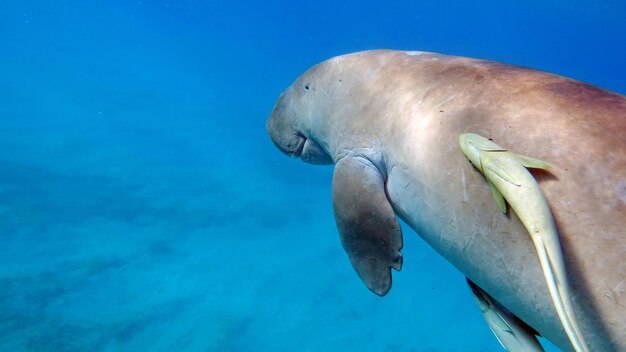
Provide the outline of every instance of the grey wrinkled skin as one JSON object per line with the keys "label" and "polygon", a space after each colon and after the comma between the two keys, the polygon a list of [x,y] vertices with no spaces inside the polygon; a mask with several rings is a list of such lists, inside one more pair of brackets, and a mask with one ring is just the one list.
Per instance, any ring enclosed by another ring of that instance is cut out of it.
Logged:
{"label": "grey wrinkled skin", "polygon": [[626,262],[626,187],[626,97],[590,85],[547,73],[489,61],[427,53],[376,50],[335,57],[311,68],[295,81],[280,97],[267,123],[267,129],[274,143],[286,154],[314,164],[336,163],[333,181],[333,206],[343,246],[358,274],[370,289],[382,296],[391,286],[390,268],[400,270],[402,238],[394,216],[400,217],[439,253],[510,312],[563,350],[572,351],[556,314],[530,237],[515,214],[503,215],[498,208],[483,177],[467,160],[458,146],[459,134],[471,132],[490,138],[517,153],[543,160],[554,166],[550,173],[538,172],[534,174],[550,206],[557,226],[576,313],[590,351],[626,351]]}
{"label": "grey wrinkled skin", "polygon": [[391,287],[391,268],[400,271],[402,264],[402,256],[400,252],[402,245],[402,236],[401,229],[393,210],[385,194],[383,176],[376,167],[364,158],[348,156],[343,158],[337,162],[332,183],[332,192],[333,208],[342,244],[348,254],[352,264],[359,276],[371,291],[381,296],[385,295]]}

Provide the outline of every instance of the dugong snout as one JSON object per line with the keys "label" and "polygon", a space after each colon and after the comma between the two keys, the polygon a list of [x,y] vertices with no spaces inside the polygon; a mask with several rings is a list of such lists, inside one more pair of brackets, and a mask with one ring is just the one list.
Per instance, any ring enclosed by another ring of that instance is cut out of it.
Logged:
{"label": "dugong snout", "polygon": [[266,128],[274,144],[284,153],[292,158],[296,158],[300,157],[303,161],[313,164],[333,164],[332,157],[326,152],[322,146],[302,132],[304,128],[298,125],[298,115],[302,110],[290,111],[288,106],[285,102],[286,98],[290,95],[288,90],[280,96],[266,124]]}
{"label": "dugong snout", "polygon": [[272,141],[283,153],[293,158],[299,157],[302,153],[306,140],[304,136],[294,130],[286,130],[280,124],[276,123],[276,119],[270,118],[267,122],[266,127]]}
{"label": "dugong snout", "polygon": [[286,93],[282,93],[272,111],[266,124],[266,128],[269,134],[271,139],[278,148],[284,153],[293,158],[296,158],[300,156],[306,140],[306,137],[300,133],[295,125],[295,119],[289,117],[289,114],[285,112],[286,106],[284,97]]}

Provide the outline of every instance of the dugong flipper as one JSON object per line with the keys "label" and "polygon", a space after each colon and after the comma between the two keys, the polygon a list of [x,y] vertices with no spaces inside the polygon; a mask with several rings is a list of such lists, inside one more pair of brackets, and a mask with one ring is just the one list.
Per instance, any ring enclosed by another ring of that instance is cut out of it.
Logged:
{"label": "dugong flipper", "polygon": [[470,280],[466,279],[468,284],[484,317],[493,333],[504,348],[509,352],[545,352],[537,339],[534,331],[524,323],[506,311],[485,292]]}
{"label": "dugong flipper", "polygon": [[506,212],[505,200],[509,203],[529,232],[537,250],[547,285],[559,317],[572,345],[576,351],[588,351],[585,343],[571,301],[566,272],[556,227],[549,207],[534,177],[527,171],[526,167],[541,168],[545,169],[550,168],[548,164],[538,160],[513,153],[482,136],[471,133],[465,133],[459,136],[459,143],[463,152],[477,169],[485,176],[498,205],[502,212]]}
{"label": "dugong flipper", "polygon": [[332,180],[332,194],[333,208],[342,244],[352,264],[360,278],[364,281],[369,289],[380,296],[385,295],[391,287],[391,278],[390,267],[400,271],[402,264],[402,256],[400,252],[403,243],[401,229],[394,212],[385,194],[383,176],[374,164],[363,158],[352,156],[346,156],[337,162]]}

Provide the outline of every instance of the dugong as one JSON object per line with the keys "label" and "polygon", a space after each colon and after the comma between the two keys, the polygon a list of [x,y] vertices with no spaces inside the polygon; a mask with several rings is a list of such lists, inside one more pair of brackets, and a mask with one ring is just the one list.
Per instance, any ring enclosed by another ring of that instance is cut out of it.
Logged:
{"label": "dugong", "polygon": [[355,270],[370,290],[384,296],[391,288],[391,268],[400,270],[402,263],[402,235],[398,217],[476,285],[516,318],[566,352],[572,349],[550,297],[533,242],[515,212],[501,213],[482,174],[475,169],[458,147],[459,135],[470,132],[493,139],[518,153],[545,161],[552,166],[549,172],[533,172],[556,223],[575,313],[590,351],[626,351],[626,97],[584,83],[556,75],[497,62],[432,53],[376,50],[338,56],[316,65],[299,77],[279,98],[267,122],[267,129],[274,144],[287,155],[314,164],[335,164],[332,185],[332,202],[341,241]]}

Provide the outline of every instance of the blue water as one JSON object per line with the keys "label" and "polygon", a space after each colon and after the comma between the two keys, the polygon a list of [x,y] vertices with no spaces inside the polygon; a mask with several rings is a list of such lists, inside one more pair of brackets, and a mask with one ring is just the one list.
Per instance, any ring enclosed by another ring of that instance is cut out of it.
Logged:
{"label": "blue water", "polygon": [[555,72],[622,93],[626,93],[626,5],[621,1],[475,1],[460,4],[455,1],[230,1],[0,1],[0,351],[501,351],[500,346],[485,325],[461,274],[405,227],[404,269],[394,275],[394,288],[382,299],[368,291],[353,271],[339,243],[330,204],[331,167],[316,167],[286,158],[270,143],[264,124],[278,95],[304,70],[323,59],[348,52],[377,48],[414,49],[493,59]]}

